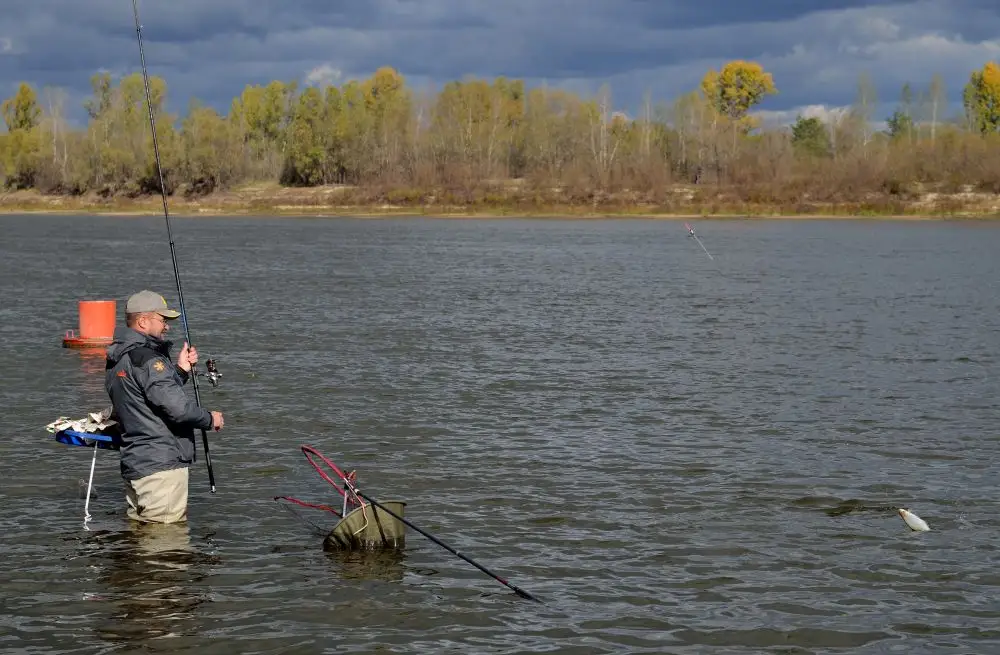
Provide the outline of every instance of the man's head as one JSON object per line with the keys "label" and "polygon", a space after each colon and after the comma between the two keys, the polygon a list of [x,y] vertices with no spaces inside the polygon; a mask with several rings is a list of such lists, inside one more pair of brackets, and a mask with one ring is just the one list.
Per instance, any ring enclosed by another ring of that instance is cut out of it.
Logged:
{"label": "man's head", "polygon": [[161,338],[169,330],[168,321],[175,319],[180,316],[179,312],[168,308],[166,300],[160,295],[147,289],[131,295],[127,300],[125,310],[127,326],[142,334],[156,338]]}

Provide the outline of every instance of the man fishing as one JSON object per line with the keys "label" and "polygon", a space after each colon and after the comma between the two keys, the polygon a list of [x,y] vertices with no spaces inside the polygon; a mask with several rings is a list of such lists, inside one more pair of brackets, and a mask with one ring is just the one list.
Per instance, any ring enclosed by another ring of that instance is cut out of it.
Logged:
{"label": "man fishing", "polygon": [[164,339],[170,322],[181,315],[168,307],[165,298],[151,291],[143,290],[129,297],[125,305],[126,326],[116,328],[106,355],[106,388],[122,431],[121,473],[125,482],[127,517],[142,522],[172,523],[187,520],[189,468],[195,457],[194,429],[221,429],[224,423],[222,413],[201,408],[186,393],[184,387],[198,358],[196,349],[185,342],[178,355],[176,365],[170,362],[171,342]]}

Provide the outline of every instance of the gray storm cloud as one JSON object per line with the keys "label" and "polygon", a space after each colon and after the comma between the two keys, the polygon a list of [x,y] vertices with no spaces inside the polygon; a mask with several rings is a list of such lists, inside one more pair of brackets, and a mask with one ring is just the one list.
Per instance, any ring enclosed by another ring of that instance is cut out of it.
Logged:
{"label": "gray storm cloud", "polygon": [[[876,83],[882,115],[890,111],[904,82],[925,88],[934,72],[943,75],[954,112],[959,108],[961,88],[971,71],[1000,56],[1000,11],[987,0],[908,2],[762,0],[753,4],[731,0],[531,0],[376,0],[360,3],[347,0],[211,0],[173,0],[169,3],[139,3],[149,72],[167,78],[171,110],[183,112],[192,96],[223,111],[244,86],[277,79],[327,83],[368,76],[382,64],[397,68],[415,87],[432,89],[464,76],[509,76],[589,94],[609,83],[616,107],[634,112],[647,92],[663,103],[696,88],[705,71],[737,58],[757,60],[774,75],[779,92],[760,108],[768,116],[784,118],[804,109],[823,112],[852,102],[860,73],[867,72]],[[80,118],[91,75],[103,69],[118,75],[139,69],[131,1],[91,0],[87,3],[35,0],[5,7],[4,26],[0,30],[0,92],[9,97],[19,81],[67,89],[73,114]]]}

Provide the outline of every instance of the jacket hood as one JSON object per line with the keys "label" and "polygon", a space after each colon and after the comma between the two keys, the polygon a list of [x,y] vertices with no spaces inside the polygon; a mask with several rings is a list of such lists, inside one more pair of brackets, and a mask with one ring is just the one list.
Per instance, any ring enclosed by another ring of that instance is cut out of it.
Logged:
{"label": "jacket hood", "polygon": [[128,353],[138,347],[147,346],[167,356],[172,345],[171,341],[164,340],[142,334],[131,328],[125,327],[116,327],[111,345],[107,348],[106,357],[110,362],[115,363]]}

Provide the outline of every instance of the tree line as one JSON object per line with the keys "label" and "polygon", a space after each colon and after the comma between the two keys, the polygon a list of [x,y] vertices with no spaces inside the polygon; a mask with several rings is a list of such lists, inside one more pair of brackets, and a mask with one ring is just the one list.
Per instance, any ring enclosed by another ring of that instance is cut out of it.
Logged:
{"label": "tree line", "polygon": [[[791,127],[764,127],[752,110],[778,90],[772,76],[755,62],[733,61],[706,74],[700,87],[668,103],[654,103],[648,93],[637,117],[612,111],[611,90],[605,86],[591,98],[549,88],[526,88],[521,80],[456,79],[432,95],[410,88],[398,71],[384,66],[367,79],[320,87],[280,81],[247,86],[224,114],[193,101],[183,117],[164,112],[168,84],[160,77],[150,77],[150,90],[167,193],[204,194],[252,182],[270,181],[289,186],[351,185],[397,200],[418,201],[443,189],[456,193],[492,193],[515,180],[521,193],[559,192],[584,201],[599,193],[633,194],[636,198],[666,198],[678,185],[722,189],[750,202],[782,202],[801,197],[825,201],[850,200],[874,193],[905,195],[920,187],[952,192],[971,188],[1000,194],[1000,66],[991,61],[969,75],[958,115],[948,115],[943,79],[936,74],[925,87],[904,86],[891,116],[875,116],[876,87],[866,74],[858,80],[856,97],[850,108],[821,118],[800,116]],[[73,130],[67,125],[65,92],[24,83],[1,106],[7,132],[0,135],[0,182],[7,189],[34,189],[47,194],[99,194],[106,197],[159,193],[144,85],[139,73],[114,80],[105,72],[91,78],[92,96],[85,102],[87,127]],[[883,120],[888,128],[877,131],[871,126]]]}

